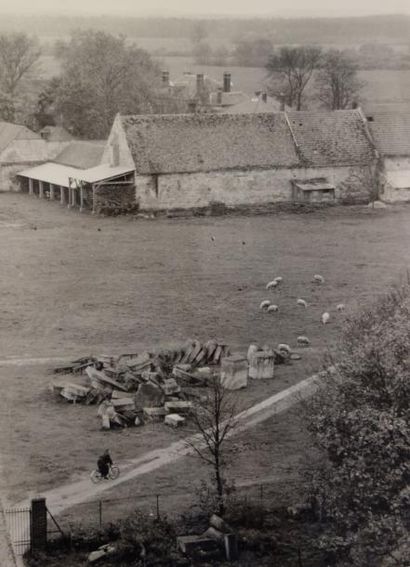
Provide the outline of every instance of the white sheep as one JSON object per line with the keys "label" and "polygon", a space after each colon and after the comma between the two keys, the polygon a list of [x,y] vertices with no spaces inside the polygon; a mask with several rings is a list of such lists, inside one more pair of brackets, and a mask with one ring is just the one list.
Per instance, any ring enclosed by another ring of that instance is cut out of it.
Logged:
{"label": "white sheep", "polygon": [[262,310],[269,307],[270,305],[270,301],[268,300],[263,300],[260,304],[259,308]]}
{"label": "white sheep", "polygon": [[280,351],[285,351],[290,354],[291,353],[291,349],[289,345],[284,343],[282,343],[278,345],[277,349],[280,353]]}
{"label": "white sheep", "polygon": [[297,298],[297,304],[306,308],[307,308],[308,304],[307,303],[304,299],[299,298],[298,300]]}
{"label": "white sheep", "polygon": [[279,276],[277,277],[275,277],[274,280],[275,281],[279,284],[280,283],[283,281],[283,277]]}
{"label": "white sheep", "polygon": [[337,305],[336,309],[340,312],[344,311],[345,309],[345,305],[342,303],[341,303]]}
{"label": "white sheep", "polygon": [[297,344],[301,346],[309,346],[310,344],[310,340],[305,336],[298,336],[297,339]]}
{"label": "white sheep", "polygon": [[325,281],[324,277],[318,274],[315,274],[313,277],[313,281],[319,284],[323,284]]}
{"label": "white sheep", "polygon": [[278,312],[279,308],[277,305],[273,304],[272,304],[268,306],[267,311],[270,312]]}
{"label": "white sheep", "polygon": [[324,312],[321,317],[322,324],[327,324],[329,322],[330,318],[330,314],[328,312]]}
{"label": "white sheep", "polygon": [[275,280],[271,280],[266,286],[266,288],[267,290],[275,288],[280,284]]}

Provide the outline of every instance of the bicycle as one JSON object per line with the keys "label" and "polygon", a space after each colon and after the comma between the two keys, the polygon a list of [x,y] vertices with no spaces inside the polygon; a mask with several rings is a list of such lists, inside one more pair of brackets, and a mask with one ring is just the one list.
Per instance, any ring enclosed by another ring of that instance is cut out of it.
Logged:
{"label": "bicycle", "polygon": [[[109,469],[108,476],[107,474],[107,479],[114,480],[120,475],[120,470],[118,466],[116,465],[112,465]],[[99,483],[100,481],[104,480],[104,478],[100,472],[99,469],[96,469],[92,471],[90,475],[91,481],[95,484]]]}

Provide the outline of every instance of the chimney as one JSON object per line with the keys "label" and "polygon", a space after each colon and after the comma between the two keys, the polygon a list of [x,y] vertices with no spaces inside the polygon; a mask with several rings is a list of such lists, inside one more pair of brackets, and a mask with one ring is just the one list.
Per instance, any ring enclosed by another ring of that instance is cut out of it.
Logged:
{"label": "chimney", "polygon": [[169,82],[170,76],[169,71],[162,71],[162,85],[165,86],[169,86]]}
{"label": "chimney", "polygon": [[268,93],[264,92],[262,94],[262,101],[265,103],[267,103],[267,94]]}
{"label": "chimney", "polygon": [[227,93],[231,92],[231,74],[229,73],[224,73],[223,78],[223,90],[226,94]]}
{"label": "chimney", "polygon": [[217,94],[216,103],[219,105],[223,104],[222,103],[223,90],[220,86],[217,91]]}
{"label": "chimney", "polygon": [[196,113],[197,109],[197,101],[193,100],[192,100],[188,102],[188,107],[189,113]]}
{"label": "chimney", "polygon": [[285,111],[285,97],[284,93],[280,93],[279,95],[280,105],[280,111]]}
{"label": "chimney", "polygon": [[196,77],[196,89],[197,95],[199,95],[203,93],[204,89],[204,75],[202,74],[197,74]]}

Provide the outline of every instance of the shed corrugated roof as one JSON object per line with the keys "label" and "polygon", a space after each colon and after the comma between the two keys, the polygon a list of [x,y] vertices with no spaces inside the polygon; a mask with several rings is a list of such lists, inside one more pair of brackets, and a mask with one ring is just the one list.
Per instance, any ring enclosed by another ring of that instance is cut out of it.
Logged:
{"label": "shed corrugated roof", "polygon": [[86,169],[100,165],[106,142],[102,140],[93,140],[91,141],[76,141],[72,142],[59,153],[53,161],[59,164],[82,169]]}
{"label": "shed corrugated roof", "polygon": [[39,139],[40,136],[26,127],[24,126],[2,121],[0,121],[0,151],[4,150],[11,142],[17,139]]}
{"label": "shed corrugated roof", "polygon": [[17,175],[53,184],[58,186],[69,187],[69,178],[85,181],[87,183],[94,183],[122,176],[133,171],[130,167],[118,166],[111,167],[109,164],[104,164],[88,169],[80,169],[51,162],[47,162],[38,166],[22,171]]}
{"label": "shed corrugated roof", "polygon": [[298,159],[290,131],[283,113],[273,114],[264,114],[235,115],[221,114],[152,115],[146,116],[123,116],[121,119],[137,172],[141,174],[198,172],[235,169],[282,167],[297,165]]}
{"label": "shed corrugated roof", "polygon": [[410,112],[376,112],[372,114],[372,120],[368,125],[374,139],[376,147],[383,155],[390,156],[410,156]]}
{"label": "shed corrugated roof", "polygon": [[318,112],[296,111],[287,113],[289,121],[302,157],[306,163],[314,166],[349,165],[368,163],[374,153],[373,145],[366,130],[366,124],[360,110],[341,110],[329,112]]}

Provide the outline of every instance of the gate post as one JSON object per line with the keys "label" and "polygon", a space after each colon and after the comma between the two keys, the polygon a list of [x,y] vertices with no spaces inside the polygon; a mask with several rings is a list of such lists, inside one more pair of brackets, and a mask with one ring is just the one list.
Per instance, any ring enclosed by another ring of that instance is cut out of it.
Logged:
{"label": "gate post", "polygon": [[31,546],[32,550],[45,550],[47,543],[47,517],[46,498],[36,498],[31,500],[31,524],[30,528],[31,534]]}

